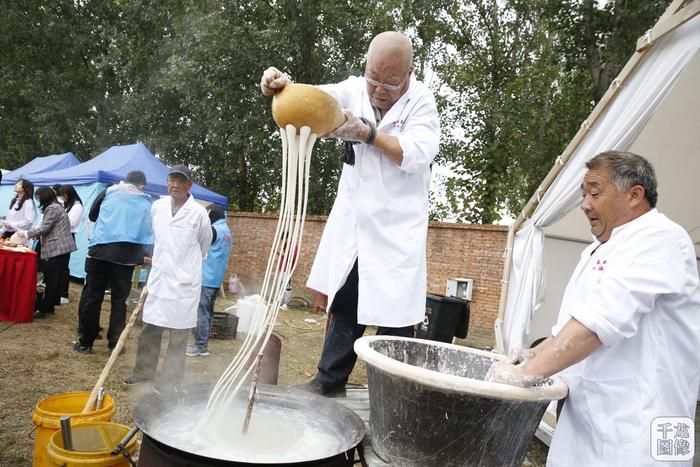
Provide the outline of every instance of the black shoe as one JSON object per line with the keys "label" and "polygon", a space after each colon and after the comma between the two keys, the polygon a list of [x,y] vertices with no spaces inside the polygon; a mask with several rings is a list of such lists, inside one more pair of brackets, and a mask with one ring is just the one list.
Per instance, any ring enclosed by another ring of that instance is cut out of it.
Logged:
{"label": "black shoe", "polygon": [[151,378],[149,378],[137,377],[133,375],[126,378],[123,382],[123,384],[128,386],[143,383],[151,380]]}
{"label": "black shoe", "polygon": [[73,346],[73,350],[81,354],[93,354],[93,351],[91,347],[89,347],[82,345],[78,340]]}
{"label": "black shoe", "polygon": [[39,310],[35,311],[33,315],[33,319],[45,319],[47,318],[47,314],[45,312],[37,311]]}
{"label": "black shoe", "polygon": [[345,385],[330,387],[326,386],[313,379],[306,383],[293,386],[290,388],[325,396],[330,397],[346,397],[346,389]]}

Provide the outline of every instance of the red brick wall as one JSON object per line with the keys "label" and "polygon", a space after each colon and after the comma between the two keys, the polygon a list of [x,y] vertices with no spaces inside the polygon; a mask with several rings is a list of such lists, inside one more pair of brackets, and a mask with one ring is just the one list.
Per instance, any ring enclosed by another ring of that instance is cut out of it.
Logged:
{"label": "red brick wall", "polygon": [[[448,278],[463,277],[472,278],[474,282],[469,329],[491,331],[497,314],[507,230],[506,226],[430,222],[428,240],[428,292],[444,295],[446,282]],[[227,276],[236,272],[249,293],[258,292],[262,283],[277,222],[277,215],[238,212],[229,214],[228,221],[234,240]],[[326,216],[307,216],[302,247],[298,257],[299,261],[293,280],[295,296],[302,295],[312,303],[314,295],[304,288],[326,220]]]}

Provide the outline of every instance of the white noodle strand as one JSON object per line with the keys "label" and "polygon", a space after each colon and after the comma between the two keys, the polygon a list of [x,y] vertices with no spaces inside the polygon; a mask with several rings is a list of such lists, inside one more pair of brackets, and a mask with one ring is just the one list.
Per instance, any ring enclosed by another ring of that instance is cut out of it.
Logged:
{"label": "white noodle strand", "polygon": [[310,164],[313,147],[318,137],[306,126],[301,128],[297,135],[297,129],[290,124],[284,129],[280,129],[282,144],[282,184],[279,216],[269,255],[260,295],[262,303],[254,305],[250,323],[249,331],[241,347],[214,387],[199,425],[199,429],[206,429],[208,433],[216,435],[216,427],[220,424],[244,383],[248,383],[255,364],[254,353],[259,353],[260,349],[264,349],[272,333],[286,287],[298,263],[297,258],[304,231],[304,223],[308,201]]}

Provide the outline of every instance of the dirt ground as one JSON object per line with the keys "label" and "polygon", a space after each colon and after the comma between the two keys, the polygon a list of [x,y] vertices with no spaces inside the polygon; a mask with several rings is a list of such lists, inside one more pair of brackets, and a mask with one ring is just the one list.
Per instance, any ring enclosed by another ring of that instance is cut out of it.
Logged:
{"label": "dirt ground", "polygon": [[[77,305],[82,285],[72,282],[70,290],[70,303],[56,308],[56,314],[45,319],[23,324],[0,323],[0,466],[22,467],[31,465],[34,427],[31,417],[37,402],[49,396],[74,391],[91,391],[108,359],[106,338],[95,342],[93,355],[81,355],[72,350],[77,323]],[[305,382],[314,375],[321,349],[325,325],[325,315],[306,308],[291,308],[280,312],[275,331],[280,337],[282,345],[278,384],[283,386]],[[126,344],[126,353],[117,360],[105,385],[107,393],[115,399],[116,411],[113,421],[126,425],[132,424],[132,409],[150,387],[146,385],[126,387],[122,382],[130,374],[134,364],[136,344],[139,331],[138,326],[131,331]],[[240,336],[234,340],[210,339],[210,357],[187,357],[187,377],[190,382],[215,382],[233,357],[242,340]],[[546,457],[546,446],[534,439],[523,466],[542,466]],[[349,380],[349,385],[367,385],[366,372],[363,362],[359,360]],[[463,343],[482,348],[489,346],[488,338],[470,335]],[[100,322],[106,329],[109,317],[109,297],[105,299]],[[216,310],[222,311],[234,303],[233,297],[217,299]]]}

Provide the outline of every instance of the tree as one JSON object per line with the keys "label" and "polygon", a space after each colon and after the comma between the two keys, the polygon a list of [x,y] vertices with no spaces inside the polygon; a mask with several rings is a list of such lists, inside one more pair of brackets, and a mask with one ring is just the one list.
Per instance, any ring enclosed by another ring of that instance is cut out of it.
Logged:
{"label": "tree", "polygon": [[436,70],[451,92],[442,112],[452,130],[446,134],[442,159],[457,175],[447,180],[447,206],[437,206],[437,212],[451,212],[464,221],[489,223],[499,220],[503,214],[517,215],[585,119],[634,50],[637,37],[652,26],[669,1],[616,0],[600,6],[591,0],[507,0],[474,0],[465,5],[454,5],[442,15],[444,27],[439,37],[454,52],[436,65]]}

